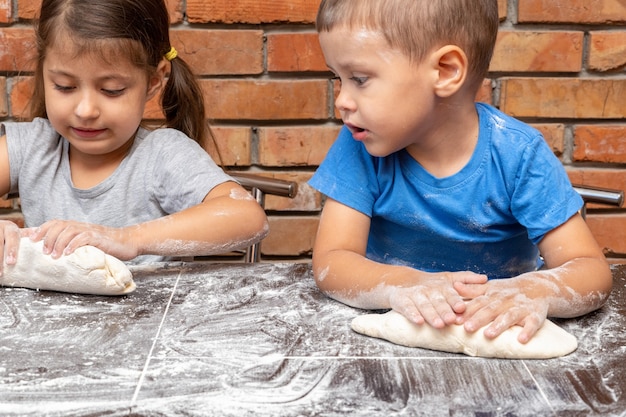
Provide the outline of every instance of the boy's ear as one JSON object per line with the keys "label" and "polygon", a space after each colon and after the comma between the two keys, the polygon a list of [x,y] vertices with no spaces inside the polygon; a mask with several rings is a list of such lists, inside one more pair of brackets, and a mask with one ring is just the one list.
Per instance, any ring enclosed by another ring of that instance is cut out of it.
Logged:
{"label": "boy's ear", "polygon": [[434,86],[435,92],[438,96],[443,98],[451,96],[461,89],[467,79],[468,67],[468,60],[466,55],[460,47],[453,45],[447,45],[434,52],[431,56],[436,66],[438,75]]}
{"label": "boy's ear", "polygon": [[156,95],[160,90],[163,85],[164,81],[168,68],[168,63],[164,58],[159,64],[155,73],[151,75],[149,79],[148,90],[148,99],[150,99]]}

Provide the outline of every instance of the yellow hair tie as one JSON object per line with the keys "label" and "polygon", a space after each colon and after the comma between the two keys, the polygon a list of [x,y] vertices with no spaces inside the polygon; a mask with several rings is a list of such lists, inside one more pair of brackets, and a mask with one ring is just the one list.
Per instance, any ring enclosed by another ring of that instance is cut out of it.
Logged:
{"label": "yellow hair tie", "polygon": [[175,48],[173,47],[171,47],[170,51],[165,54],[164,56],[166,60],[171,61],[176,58],[178,54]]}

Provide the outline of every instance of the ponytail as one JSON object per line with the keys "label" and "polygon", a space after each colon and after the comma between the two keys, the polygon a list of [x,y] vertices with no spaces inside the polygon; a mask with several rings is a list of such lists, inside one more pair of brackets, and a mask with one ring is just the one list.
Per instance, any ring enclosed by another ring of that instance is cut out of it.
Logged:
{"label": "ponytail", "polygon": [[170,61],[171,65],[170,74],[162,93],[161,103],[167,126],[181,131],[205,148],[208,141],[212,136],[205,118],[205,108],[202,90],[194,74],[186,62],[179,57],[174,56]]}

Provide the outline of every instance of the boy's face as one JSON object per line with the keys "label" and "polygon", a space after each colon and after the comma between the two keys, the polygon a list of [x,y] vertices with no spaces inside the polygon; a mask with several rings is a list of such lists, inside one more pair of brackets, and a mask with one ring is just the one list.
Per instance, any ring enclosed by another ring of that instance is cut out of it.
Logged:
{"label": "boy's face", "polygon": [[426,135],[434,127],[433,115],[435,103],[435,95],[432,85],[437,73],[428,64],[428,57],[421,63],[412,63],[406,55],[390,47],[382,35],[378,32],[365,29],[355,30],[340,27],[329,32],[321,32],[318,37],[328,66],[341,82],[341,90],[335,102],[345,124],[351,131],[355,140],[362,141],[371,155],[381,157],[411,146]]}

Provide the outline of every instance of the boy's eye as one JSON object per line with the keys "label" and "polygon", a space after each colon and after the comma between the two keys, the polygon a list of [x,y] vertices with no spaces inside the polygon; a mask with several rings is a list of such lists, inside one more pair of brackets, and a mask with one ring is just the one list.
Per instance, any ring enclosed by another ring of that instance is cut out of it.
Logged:
{"label": "boy's eye", "polygon": [[351,80],[355,82],[359,86],[364,84],[367,80],[367,77],[361,77],[353,76],[355,77],[351,77]]}

